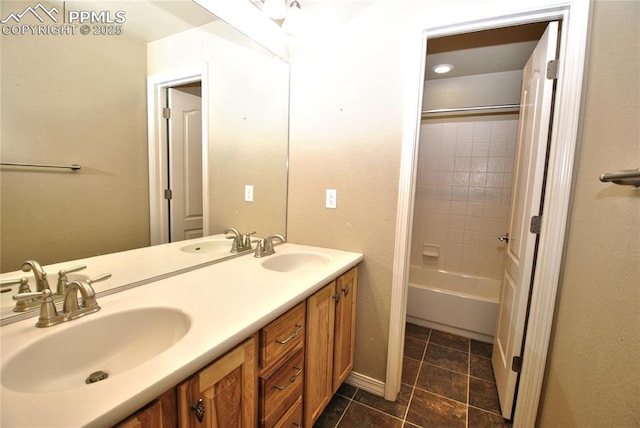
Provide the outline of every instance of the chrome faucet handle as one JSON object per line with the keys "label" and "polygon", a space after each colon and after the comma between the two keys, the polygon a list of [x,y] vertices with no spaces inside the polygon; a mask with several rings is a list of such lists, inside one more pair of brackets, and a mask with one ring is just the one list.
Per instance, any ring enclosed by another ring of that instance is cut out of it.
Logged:
{"label": "chrome faucet handle", "polygon": [[60,295],[64,295],[69,282],[66,274],[71,273],[86,269],[87,265],[80,265],[71,268],[65,269],[58,271],[58,278],[56,290],[56,294]]}
{"label": "chrome faucet handle", "polygon": [[49,327],[60,323],[64,321],[64,317],[57,312],[53,299],[51,290],[47,288],[40,292],[35,292],[23,293],[13,296],[13,300],[20,301],[26,300],[30,301],[37,300],[42,300],[38,322],[36,323],[36,327]]}
{"label": "chrome faucet handle", "polygon": [[102,274],[97,276],[97,277],[87,280],[86,282],[90,285],[93,283],[103,281],[107,279],[111,278],[112,274],[110,273],[106,273]]}
{"label": "chrome faucet handle", "polygon": [[244,238],[241,251],[251,250],[252,248],[252,241],[251,236],[257,233],[254,231],[252,232],[244,234]]}
{"label": "chrome faucet handle", "polygon": [[260,258],[264,256],[263,246],[264,240],[265,239],[260,239],[262,240],[258,240],[254,241],[256,244],[254,256],[256,258]]}
{"label": "chrome faucet handle", "polygon": [[92,286],[93,283],[103,281],[112,277],[112,273],[105,273],[86,281],[87,287],[87,295],[83,295],[83,302],[82,306],[85,308],[94,307],[98,307],[95,295],[95,291]]}
{"label": "chrome faucet handle", "polygon": [[33,272],[36,284],[36,291],[42,291],[50,288],[48,282],[46,273],[39,263],[33,260],[28,260],[23,263],[22,267],[22,271],[27,272],[31,271]]}
{"label": "chrome faucet handle", "polygon": [[[17,294],[12,297],[17,302],[13,310],[15,312],[25,312],[36,307],[38,300],[42,292],[35,293],[28,297],[28,293],[33,293],[28,283],[28,278],[22,276],[22,278],[10,280],[6,280],[1,283],[3,287],[13,285],[20,284]],[[16,296],[25,296],[20,298],[16,298]]]}
{"label": "chrome faucet handle", "polygon": [[31,292],[31,290],[28,284],[28,278],[26,277],[21,277],[21,278],[5,280],[0,281],[0,288],[8,287],[14,285],[20,284],[20,286],[18,290],[18,294],[20,293],[24,293]]}

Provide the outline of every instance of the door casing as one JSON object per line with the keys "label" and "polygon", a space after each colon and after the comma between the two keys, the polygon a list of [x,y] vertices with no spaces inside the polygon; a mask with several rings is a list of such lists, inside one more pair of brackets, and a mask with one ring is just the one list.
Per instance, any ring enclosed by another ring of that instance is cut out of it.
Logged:
{"label": "door casing", "polygon": [[163,155],[166,138],[166,130],[165,121],[162,115],[163,101],[163,94],[167,88],[200,81],[202,88],[202,141],[203,201],[203,236],[209,236],[209,212],[208,185],[209,181],[208,162],[208,112],[208,68],[206,64],[169,73],[150,76],[147,79],[148,133],[149,187],[150,229],[150,246],[169,242],[168,227],[168,207],[164,198],[164,191],[167,187],[166,173],[167,169],[167,158]]}
{"label": "door casing", "polygon": [[529,326],[524,339],[523,362],[513,422],[514,427],[535,425],[552,325],[556,294],[560,276],[563,251],[565,234],[569,211],[574,161],[579,133],[581,100],[588,34],[590,5],[588,0],[576,0],[568,4],[544,7],[515,14],[427,29],[409,41],[421,59],[408,74],[407,95],[401,158],[391,298],[387,368],[384,390],[385,399],[395,400],[400,389],[408,281],[408,268],[415,187],[416,163],[423,89],[423,73],[426,60],[426,43],[430,38],[543,21],[559,20],[563,21],[559,51],[559,69],[551,131],[547,181],[544,199],[545,212],[542,222],[529,316]]}

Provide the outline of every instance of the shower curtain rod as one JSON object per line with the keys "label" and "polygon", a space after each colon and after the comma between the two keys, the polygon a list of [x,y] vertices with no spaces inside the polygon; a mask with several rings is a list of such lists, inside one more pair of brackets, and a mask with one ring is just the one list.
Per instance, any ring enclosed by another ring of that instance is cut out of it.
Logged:
{"label": "shower curtain rod", "polygon": [[520,104],[502,104],[500,105],[477,106],[471,107],[448,108],[428,110],[422,111],[422,115],[444,113],[469,112],[475,112],[487,110],[512,109],[520,110]]}

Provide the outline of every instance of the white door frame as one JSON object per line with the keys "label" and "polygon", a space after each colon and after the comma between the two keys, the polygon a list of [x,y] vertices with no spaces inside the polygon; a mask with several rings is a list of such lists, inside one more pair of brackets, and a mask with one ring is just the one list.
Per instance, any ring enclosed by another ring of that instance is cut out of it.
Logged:
{"label": "white door frame", "polygon": [[207,64],[172,72],[155,75],[147,77],[148,135],[149,191],[150,225],[150,244],[155,245],[169,242],[168,227],[168,209],[164,195],[166,183],[167,160],[162,154],[165,146],[166,130],[164,130],[165,122],[162,115],[164,91],[170,87],[200,81],[202,89],[202,113],[203,187],[203,236],[209,236],[209,215],[208,184],[209,180],[208,163],[208,79]]}
{"label": "white door frame", "polygon": [[[414,96],[407,101],[414,108],[405,117],[401,160],[392,284],[385,398],[394,401],[400,388],[406,311],[409,259],[415,185],[416,156],[421,115],[424,64],[426,60],[426,43],[429,38],[542,21],[563,20],[559,53],[559,76],[556,89],[555,109],[553,113],[553,128],[551,133],[547,180],[544,198],[544,207],[532,295],[518,393],[513,422],[515,427],[535,425],[553,319],[556,293],[560,276],[566,228],[568,218],[574,162],[580,121],[580,111],[589,21],[589,0],[575,0],[569,4],[524,11],[520,13],[424,30],[420,46],[421,67],[410,72],[412,81],[406,85]],[[418,46],[417,40],[412,44]]]}

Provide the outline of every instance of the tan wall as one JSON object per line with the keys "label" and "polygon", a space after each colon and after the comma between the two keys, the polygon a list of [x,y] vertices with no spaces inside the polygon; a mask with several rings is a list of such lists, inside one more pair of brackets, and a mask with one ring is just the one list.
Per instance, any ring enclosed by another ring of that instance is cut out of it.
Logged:
{"label": "tan wall", "polygon": [[[45,264],[145,246],[149,244],[149,222],[146,124],[146,45],[141,42],[132,42],[123,36],[77,36],[2,36],[1,101],[2,105],[1,132],[1,159],[5,162],[68,164],[76,163],[82,166],[80,171],[31,169],[4,167],[0,168],[1,212],[0,238],[2,271],[18,270],[25,259],[34,259]],[[4,3],[2,10],[7,11],[10,4]]]}
{"label": "tan wall", "polygon": [[[416,113],[420,107],[406,103],[406,85],[415,86],[407,77],[419,63],[422,31],[426,28],[479,19],[486,16],[526,9],[526,2],[494,1],[491,6],[464,1],[406,1],[400,8],[397,1],[357,2],[312,2],[304,7],[315,14],[312,24],[318,24],[311,35],[292,42],[291,53],[290,171],[288,213],[288,232],[290,241],[362,252],[365,258],[360,274],[355,371],[378,381],[385,381],[400,162],[405,117]],[[337,189],[337,209],[324,209],[326,188]],[[540,5],[539,1],[531,0],[527,3]]]}
{"label": "tan wall", "polygon": [[[419,54],[409,42],[414,27],[438,26],[512,12],[552,2],[407,2],[397,8],[397,2],[358,3],[360,10],[346,9],[321,36],[292,46],[291,138],[288,230],[291,241],[363,252],[366,257],[361,272],[358,312],[355,371],[380,381],[385,379],[398,184],[404,114],[407,107],[404,102],[404,79]],[[583,150],[567,258],[546,393],[553,398],[543,403],[542,420],[548,422],[573,412],[570,406],[591,415],[600,408],[602,417],[618,417],[595,401],[598,388],[605,388],[609,395],[603,402],[621,401],[611,409],[628,408],[622,413],[637,412],[637,377],[633,394],[628,388],[616,391],[606,377],[626,385],[632,361],[638,362],[638,262],[638,232],[637,191],[611,190],[597,182],[597,176],[603,171],[638,167],[637,103],[638,97],[637,2],[601,3],[599,9],[622,8],[622,22],[596,14],[595,32],[603,42],[606,34],[615,40],[600,47],[596,45],[588,67],[591,73],[587,97],[589,107],[586,111]],[[324,193],[326,188],[337,188],[338,209],[324,209]],[[595,70],[612,72],[608,83],[594,76]],[[580,294],[583,280],[593,285],[587,294]],[[610,192],[636,195],[626,199],[610,196]],[[627,67],[609,68],[625,59]],[[619,132],[630,134],[623,140],[617,138]],[[631,353],[628,357],[619,355],[623,348]],[[634,145],[624,151],[617,144]],[[597,382],[588,380],[594,372]],[[608,54],[615,54],[610,64]],[[607,253],[620,255],[605,258]]]}
{"label": "tan wall", "polygon": [[[286,233],[286,193],[287,183],[289,67],[285,62],[254,48],[246,37],[221,20],[216,22],[150,43],[148,50],[148,69],[150,75],[166,73],[192,66],[208,65],[209,90],[208,94],[209,122],[209,186],[210,234],[222,233],[227,227],[236,227],[243,233],[256,231],[260,237],[275,233]],[[244,186],[248,184],[254,186],[254,202],[244,201]]]}
{"label": "tan wall", "polygon": [[[379,380],[385,379],[398,183],[402,129],[402,83],[398,77],[402,75],[402,65],[396,48],[400,41],[394,37],[397,33],[380,19],[360,18],[362,14],[340,29],[329,35],[316,47],[301,47],[291,53],[290,173],[288,211],[288,235],[291,242],[323,246],[364,253],[365,258],[360,270],[357,311],[355,371]],[[337,189],[337,209],[325,209],[325,189]],[[374,29],[379,34],[385,34],[386,43],[372,36]]]}
{"label": "tan wall", "polygon": [[601,173],[640,167],[640,1],[596,1],[594,7],[581,144],[564,266],[556,309],[556,316],[538,424],[543,427],[638,426],[640,421],[640,189],[600,183],[597,178]]}

